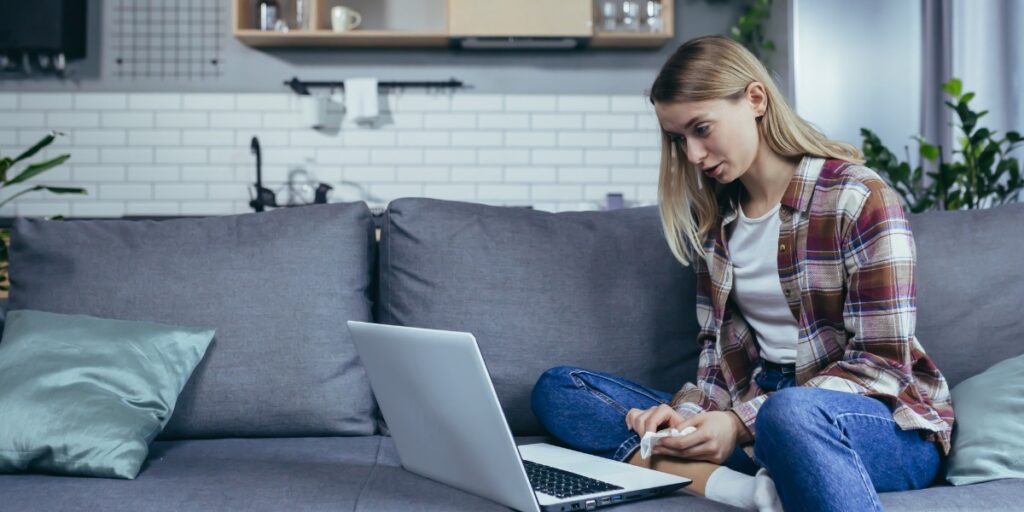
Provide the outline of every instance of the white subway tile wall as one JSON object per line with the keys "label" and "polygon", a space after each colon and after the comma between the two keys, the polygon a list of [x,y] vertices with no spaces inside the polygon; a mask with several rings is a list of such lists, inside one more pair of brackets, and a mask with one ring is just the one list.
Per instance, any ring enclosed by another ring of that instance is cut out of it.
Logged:
{"label": "white subway tile wall", "polygon": [[[52,129],[65,133],[44,155],[72,154],[68,163],[36,179],[40,184],[85,187],[87,195],[28,194],[0,211],[0,215],[60,215],[99,217],[133,215],[216,215],[249,212],[250,189],[255,179],[255,158],[250,149],[250,138],[258,137],[262,148],[264,185],[278,193],[278,201],[285,204],[290,197],[311,198],[310,183],[324,182],[332,186],[331,201],[363,201],[378,208],[399,197],[417,196],[560,211],[601,209],[608,193],[622,193],[628,206],[655,204],[660,154],[658,124],[651,107],[642,95],[483,95],[462,93],[429,94],[407,92],[381,94],[381,116],[372,126],[345,119],[339,104],[330,105],[327,128],[316,130],[304,126],[294,94],[0,93],[0,154],[9,155],[29,146]],[[26,187],[16,186],[3,193],[8,197]],[[300,186],[289,191],[289,178]]]}

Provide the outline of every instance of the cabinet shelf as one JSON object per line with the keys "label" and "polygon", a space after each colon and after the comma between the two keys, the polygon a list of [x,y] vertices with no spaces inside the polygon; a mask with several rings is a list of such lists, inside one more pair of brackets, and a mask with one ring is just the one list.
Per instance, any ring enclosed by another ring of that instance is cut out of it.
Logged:
{"label": "cabinet shelf", "polygon": [[[445,48],[452,45],[453,36],[450,32],[448,16],[451,0],[388,0],[392,8],[396,4],[403,5],[412,14],[395,24],[386,18],[388,11],[379,0],[349,0],[346,4],[368,13],[378,8],[375,25],[340,33],[330,30],[329,0],[311,0],[311,30],[270,31],[255,29],[257,0],[233,0],[233,35],[243,44],[258,48],[317,47],[408,48]],[[654,48],[662,46],[673,38],[674,0],[662,0],[663,32],[609,32],[595,31],[588,40],[587,48]],[[282,16],[288,19],[294,18],[294,0],[277,0],[282,6]]]}

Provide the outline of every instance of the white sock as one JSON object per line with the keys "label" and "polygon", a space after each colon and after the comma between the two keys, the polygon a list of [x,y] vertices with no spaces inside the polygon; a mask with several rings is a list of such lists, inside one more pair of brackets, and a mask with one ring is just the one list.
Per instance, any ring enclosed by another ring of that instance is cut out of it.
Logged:
{"label": "white sock", "polygon": [[779,512],[783,510],[775,489],[774,484],[766,470],[762,469],[753,477],[723,466],[715,470],[710,476],[706,485],[705,496],[712,500],[747,510],[763,512]]}
{"label": "white sock", "polygon": [[754,500],[755,478],[724,466],[713,471],[706,484],[705,495],[709,499],[737,507],[746,510],[757,510]]}
{"label": "white sock", "polygon": [[754,477],[755,483],[754,502],[759,512],[783,512],[783,508],[772,479],[765,468],[761,468]]}

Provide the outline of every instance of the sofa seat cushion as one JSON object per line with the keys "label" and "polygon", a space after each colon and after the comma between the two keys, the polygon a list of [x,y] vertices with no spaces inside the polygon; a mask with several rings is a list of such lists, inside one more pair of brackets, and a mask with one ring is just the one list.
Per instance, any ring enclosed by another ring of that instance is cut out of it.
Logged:
{"label": "sofa seat cushion", "polygon": [[[410,510],[439,512],[454,511],[506,511],[510,509],[490,501],[429,480],[402,469],[396,448],[391,438],[384,437],[376,468],[359,501],[359,510]],[[734,511],[741,510],[680,491],[669,496],[617,506],[607,510],[622,511],[659,511],[674,510],[691,512]],[[539,436],[528,436],[515,439],[518,444],[525,444],[553,441]]]}
{"label": "sofa seat cushion", "polygon": [[981,511],[990,512],[1014,512],[1022,510],[1022,502],[1024,502],[1024,479],[1007,479],[962,486],[940,485],[921,490],[879,494],[885,512],[896,512],[925,511],[932,512],[956,511],[965,512]]}
{"label": "sofa seat cushion", "polygon": [[[74,511],[81,510],[169,512],[209,511],[276,512],[285,510],[324,511],[420,510],[425,511],[500,511],[508,509],[490,501],[402,470],[394,442],[387,436],[348,437],[197,440],[155,442],[151,447],[150,456],[138,477],[134,481],[38,475],[0,475],[0,494],[3,498],[2,510],[35,511]],[[660,510],[669,500],[688,511],[732,511],[737,510],[679,492],[677,496],[620,507],[615,510]],[[527,439],[520,442],[536,442],[540,439]]]}
{"label": "sofa seat cushion", "polygon": [[649,207],[602,212],[549,212],[429,199],[412,198],[393,201],[388,208],[381,240],[379,321],[388,324],[471,332],[476,338],[513,433],[522,436],[544,433],[530,408],[530,393],[539,376],[550,367],[566,365],[613,373],[671,394],[695,377],[698,354],[694,280],[692,270],[679,264],[672,256],[663,235],[657,208]]}
{"label": "sofa seat cushion", "polygon": [[14,224],[10,257],[11,294],[9,308],[215,328],[216,337],[179,398],[176,410],[160,438],[286,437],[374,434],[376,406],[345,325],[345,320],[371,320],[371,270],[375,255],[371,214],[365,203],[313,205],[245,215],[153,221],[98,220],[94,221],[60,221],[20,218]]}
{"label": "sofa seat cushion", "polygon": [[0,475],[0,494],[3,498],[2,510],[37,511],[64,511],[81,510],[169,512],[202,511],[282,511],[287,510],[320,511],[354,510],[361,490],[372,473],[381,442],[378,436],[359,437],[289,438],[162,441],[152,443],[148,460],[135,480],[122,480],[34,475]]}
{"label": "sofa seat cushion", "polygon": [[[0,475],[0,496],[4,496],[2,510],[35,511],[72,511],[83,510],[169,512],[211,511],[231,512],[296,510],[307,511],[372,511],[379,510],[466,511],[509,510],[495,503],[402,470],[393,440],[385,436],[345,437],[195,440],[157,442],[152,445],[149,458],[135,481],[38,475]],[[944,486],[918,491],[881,494],[886,511],[1016,511],[1024,497],[1024,480],[1002,480],[960,487]],[[732,511],[739,510],[678,491],[670,496],[618,506],[615,511],[645,511],[682,510],[690,512]],[[517,438],[520,444],[545,441],[541,438]]]}

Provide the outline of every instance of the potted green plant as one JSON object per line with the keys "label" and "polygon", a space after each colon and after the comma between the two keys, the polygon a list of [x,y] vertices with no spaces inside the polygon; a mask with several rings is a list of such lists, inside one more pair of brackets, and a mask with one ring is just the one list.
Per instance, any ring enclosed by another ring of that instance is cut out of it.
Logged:
{"label": "potted green plant", "polygon": [[774,41],[766,38],[764,24],[770,16],[772,5],[772,0],[755,0],[747,6],[744,12],[730,29],[729,33],[731,38],[742,44],[767,66],[770,55],[775,49]]}
{"label": "potted green plant", "polygon": [[[953,151],[955,161],[947,162],[943,160],[941,147],[929,143],[919,136],[914,138],[918,142],[920,159],[916,167],[911,168],[909,150],[906,162],[901,162],[880,140],[876,134],[865,128],[861,128],[866,165],[875,170],[894,187],[909,210],[915,213],[933,209],[951,210],[987,208],[1019,200],[1021,191],[1024,187],[1018,160],[1010,155],[1020,146],[1022,139],[1018,132],[1011,131],[998,138],[996,132],[977,125],[979,121],[988,111],[977,112],[971,109],[969,103],[976,95],[972,92],[963,93],[961,80],[954,78],[942,85],[942,90],[953,99],[944,103],[958,115],[954,127],[959,129],[959,149]],[[925,171],[925,161],[934,171]]]}
{"label": "potted green plant", "polygon": [[[14,157],[0,156],[0,191],[8,187],[21,184],[30,180],[49,170],[62,164],[70,158],[70,154],[64,154],[41,161],[29,164],[19,172],[15,173],[10,172],[15,166],[34,156],[63,134],[59,132],[51,132],[25,151]],[[58,187],[46,185],[34,185],[23,189],[0,200],[0,208],[21,196],[32,192],[45,191],[56,194],[86,194],[86,189],[71,187]],[[0,229],[0,237],[4,238],[0,246],[0,290],[7,291],[9,287],[8,274],[8,251],[9,229]]]}

